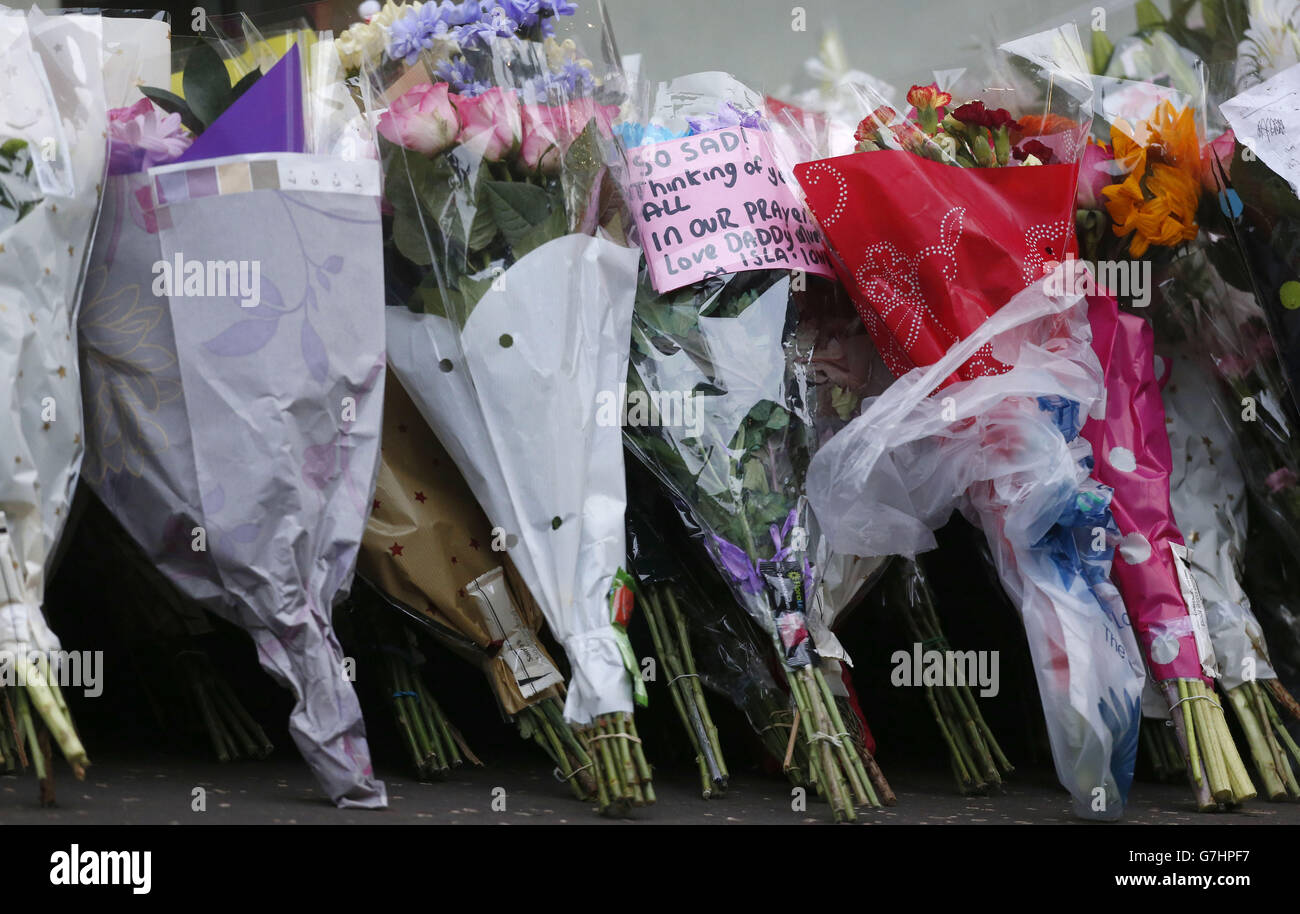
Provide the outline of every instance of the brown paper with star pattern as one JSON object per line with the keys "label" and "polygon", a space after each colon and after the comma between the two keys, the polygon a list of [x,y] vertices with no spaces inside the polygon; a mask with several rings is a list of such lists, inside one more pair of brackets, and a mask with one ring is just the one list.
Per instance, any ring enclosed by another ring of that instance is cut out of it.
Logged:
{"label": "brown paper with star pattern", "polygon": [[542,613],[503,553],[493,552],[490,525],[459,471],[394,375],[390,374],[386,383],[381,460],[371,512],[358,561],[358,572],[390,597],[427,616],[435,625],[451,629],[463,638],[441,636],[440,640],[458,654],[482,667],[504,711],[511,716],[544,697],[562,697],[562,677],[536,635],[543,622]]}

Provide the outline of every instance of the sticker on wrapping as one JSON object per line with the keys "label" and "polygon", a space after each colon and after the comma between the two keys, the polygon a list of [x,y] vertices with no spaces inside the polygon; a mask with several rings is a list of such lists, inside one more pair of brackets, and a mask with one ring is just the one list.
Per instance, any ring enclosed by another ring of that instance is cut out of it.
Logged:
{"label": "sticker on wrapping", "polygon": [[629,150],[631,181],[627,194],[640,235],[654,289],[662,294],[711,276],[750,270],[771,269],[800,270],[829,277],[834,275],[820,230],[787,185],[775,157],[770,136],[763,131],[735,126]]}
{"label": "sticker on wrapping", "polygon": [[628,572],[621,568],[614,574],[608,596],[611,626],[615,634],[620,656],[632,682],[634,699],[637,705],[644,707],[648,705],[648,694],[625,627],[631,618],[634,600],[634,580]]}
{"label": "sticker on wrapping", "polygon": [[804,668],[816,661],[807,621],[805,597],[805,582],[801,564],[793,561],[769,561],[759,563],[759,570],[765,584],[773,614],[774,625],[786,666],[792,669]]}
{"label": "sticker on wrapping", "polygon": [[562,683],[563,678],[540,647],[531,631],[521,618],[505,586],[503,569],[497,566],[466,585],[466,591],[482,608],[482,618],[491,641],[500,645],[497,656],[504,660],[524,697],[531,698],[549,687]]}
{"label": "sticker on wrapping", "polygon": [[1188,551],[1185,545],[1171,543],[1170,546],[1182,594],[1187,608],[1203,674],[1208,678],[1218,678],[1217,662],[1208,630],[1208,623],[1203,600],[1188,563]]}

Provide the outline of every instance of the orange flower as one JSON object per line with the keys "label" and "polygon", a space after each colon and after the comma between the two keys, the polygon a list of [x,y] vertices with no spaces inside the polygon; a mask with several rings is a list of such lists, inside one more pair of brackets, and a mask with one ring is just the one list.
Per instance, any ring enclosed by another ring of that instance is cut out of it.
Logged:
{"label": "orange flower", "polygon": [[952,101],[952,97],[949,93],[940,91],[935,85],[923,86],[913,85],[907,94],[907,102],[919,111],[927,109],[935,109],[949,105]]}
{"label": "orange flower", "polygon": [[1130,254],[1141,257],[1151,245],[1170,247],[1197,237],[1196,213],[1200,194],[1201,157],[1192,109],[1177,111],[1169,101],[1161,101],[1149,119],[1133,128],[1124,121],[1116,121],[1110,130],[1115,161],[1126,176],[1124,181],[1102,188],[1115,235],[1123,237],[1132,233]]}
{"label": "orange flower", "polygon": [[1183,170],[1156,162],[1146,175],[1145,189],[1137,171],[1132,173],[1122,183],[1104,188],[1102,192],[1106,199],[1106,208],[1112,219],[1114,233],[1121,237],[1133,233],[1129,248],[1133,257],[1141,257],[1151,245],[1173,247],[1182,242],[1194,240],[1198,233],[1196,214],[1199,197],[1199,185]]}
{"label": "orange flower", "polygon": [[1017,123],[1017,129],[1019,136],[1015,137],[1017,141],[1022,137],[1033,137],[1050,135],[1064,132],[1075,129],[1079,126],[1077,122],[1064,116],[1049,112],[1043,115],[1026,115],[1021,117]]}

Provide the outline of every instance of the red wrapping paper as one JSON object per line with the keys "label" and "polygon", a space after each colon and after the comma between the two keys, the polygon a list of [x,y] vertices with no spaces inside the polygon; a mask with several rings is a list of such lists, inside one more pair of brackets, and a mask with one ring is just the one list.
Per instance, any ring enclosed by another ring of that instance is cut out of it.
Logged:
{"label": "red wrapping paper", "polygon": [[[939,163],[900,150],[880,150],[796,165],[794,172],[834,254],[838,272],[889,369],[899,376],[915,367],[933,364],[954,344],[1075,248],[1073,234],[1077,164],[968,168]],[[960,368],[946,383],[1006,371],[984,348]]]}
{"label": "red wrapping paper", "polygon": [[1081,432],[1094,449],[1094,477],[1115,490],[1111,507],[1122,537],[1111,574],[1124,600],[1154,679],[1204,678],[1187,605],[1180,588],[1171,547],[1185,542],[1175,523],[1170,500],[1171,449],[1160,388],[1155,374],[1153,333],[1149,324],[1138,316],[1120,312],[1113,297],[1090,297],[1089,320],[1094,333],[1092,344],[1105,372],[1106,398],[1104,418],[1091,417]]}

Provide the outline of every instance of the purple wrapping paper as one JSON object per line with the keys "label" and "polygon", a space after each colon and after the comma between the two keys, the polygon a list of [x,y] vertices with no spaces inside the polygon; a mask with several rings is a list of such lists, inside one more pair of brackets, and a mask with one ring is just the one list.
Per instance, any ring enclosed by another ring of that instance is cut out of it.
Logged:
{"label": "purple wrapping paper", "polygon": [[299,47],[295,43],[280,60],[204,131],[175,162],[194,162],[222,157],[263,152],[303,152],[305,148],[301,65]]}
{"label": "purple wrapping paper", "polygon": [[[377,471],[384,362],[382,263],[376,164],[300,155],[263,155],[159,169],[109,180],[80,322],[87,433],[86,480],[165,574],[196,599],[250,632],[264,668],[298,698],[289,723],[292,735],[326,791],[340,806],[386,806],[385,786],[373,777],[361,714],[330,622],[331,606],[350,581]],[[260,302],[245,308],[236,294],[159,294],[157,267],[182,261],[260,263]],[[151,209],[150,198],[161,189],[166,203]],[[196,528],[202,527],[205,549],[195,550]]]}

